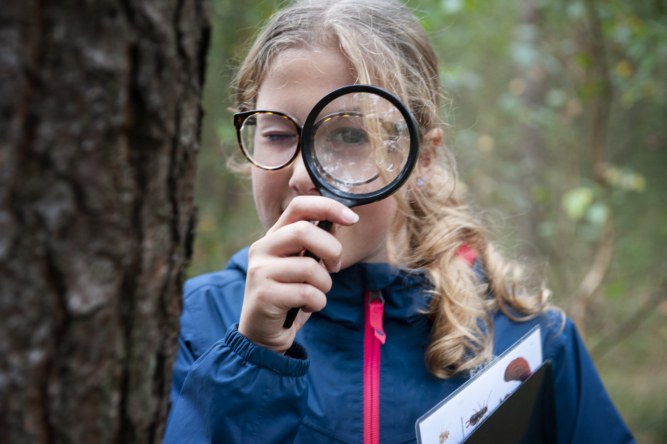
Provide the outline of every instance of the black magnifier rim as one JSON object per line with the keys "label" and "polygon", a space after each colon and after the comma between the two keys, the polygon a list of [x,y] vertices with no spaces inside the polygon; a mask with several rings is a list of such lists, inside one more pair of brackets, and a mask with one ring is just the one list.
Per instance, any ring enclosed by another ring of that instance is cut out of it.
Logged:
{"label": "black magnifier rim", "polygon": [[[419,133],[412,115],[405,105],[393,94],[386,90],[372,85],[355,84],[342,87],[329,93],[317,102],[308,115],[303,127],[301,141],[301,151],[305,167],[314,185],[323,196],[333,198],[350,207],[368,204],[386,198],[397,190],[407,181],[417,162],[419,154]],[[386,186],[374,192],[362,194],[356,194],[343,191],[336,188],[330,184],[317,172],[316,161],[313,155],[312,139],[314,126],[317,118],[323,109],[334,100],[346,94],[353,93],[365,93],[375,94],[387,100],[399,110],[407,124],[410,137],[410,148],[407,162],[400,174]]]}

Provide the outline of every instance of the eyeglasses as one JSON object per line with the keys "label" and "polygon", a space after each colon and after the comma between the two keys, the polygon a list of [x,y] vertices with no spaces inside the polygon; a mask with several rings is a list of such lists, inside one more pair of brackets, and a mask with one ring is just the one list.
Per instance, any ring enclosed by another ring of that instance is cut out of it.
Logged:
{"label": "eyeglasses", "polygon": [[[280,170],[290,165],[299,155],[302,127],[296,119],[284,113],[264,110],[254,110],[234,114],[234,123],[240,148],[248,161],[263,170]],[[369,151],[372,145],[369,139],[385,140],[394,145],[405,128],[405,122],[401,125],[379,119],[375,120],[376,130],[370,132],[361,113],[340,112],[325,116],[314,125],[313,132],[317,134],[317,139],[321,139],[317,145],[328,148],[331,157],[343,158],[346,165],[364,165],[363,158],[372,156]],[[327,127],[319,132],[317,131],[322,126]],[[326,176],[326,167],[322,171]]]}
{"label": "eyeglasses", "polygon": [[254,165],[265,170],[279,170],[288,166],[295,160],[299,153],[302,128],[296,119],[286,114],[274,111],[258,110],[253,110],[234,114],[234,124],[236,129],[239,145],[246,159]]}

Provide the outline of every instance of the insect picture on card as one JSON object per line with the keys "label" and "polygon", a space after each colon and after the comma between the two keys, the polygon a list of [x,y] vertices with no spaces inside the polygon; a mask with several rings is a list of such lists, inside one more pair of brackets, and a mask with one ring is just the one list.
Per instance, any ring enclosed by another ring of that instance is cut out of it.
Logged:
{"label": "insect picture on card", "polygon": [[488,408],[488,401],[492,392],[490,392],[485,404],[479,406],[479,410],[475,411],[475,412],[466,423],[466,428],[472,425],[474,427],[484,416],[487,412]]}
{"label": "insect picture on card", "polygon": [[509,348],[483,368],[452,393],[441,401],[419,419],[415,424],[418,444],[443,444],[462,443],[482,425],[495,411],[498,407],[506,402],[543,362],[541,331],[538,325],[524,335]]}

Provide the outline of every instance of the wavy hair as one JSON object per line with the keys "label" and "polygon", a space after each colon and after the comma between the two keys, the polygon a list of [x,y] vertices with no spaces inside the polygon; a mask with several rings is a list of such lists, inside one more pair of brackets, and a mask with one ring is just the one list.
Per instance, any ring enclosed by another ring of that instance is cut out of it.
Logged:
{"label": "wavy hair", "polygon": [[[438,161],[432,178],[423,187],[417,187],[413,176],[403,193],[395,194],[399,208],[391,226],[388,244],[391,262],[413,269],[426,270],[432,284],[432,298],[425,313],[432,321],[431,342],[426,353],[426,362],[431,372],[440,379],[471,370],[480,363],[488,362],[492,355],[493,324],[491,314],[499,310],[515,321],[528,320],[553,307],[549,302],[550,292],[543,287],[531,290],[522,276],[522,267],[502,257],[487,238],[485,229],[456,190],[457,177],[455,161],[447,146],[441,145],[437,151]],[[395,0],[301,0],[276,13],[260,32],[240,68],[236,78],[236,106],[239,111],[253,109],[263,76],[278,53],[287,49],[337,48],[348,58],[355,72],[357,83],[372,84],[393,92],[410,108],[423,134],[445,126],[439,116],[443,96],[438,71],[437,57],[427,34],[407,7]],[[480,282],[471,267],[455,253],[465,244],[476,252],[486,275],[486,282]],[[430,155],[431,147],[422,145],[420,153]],[[407,226],[407,248],[405,239]]]}

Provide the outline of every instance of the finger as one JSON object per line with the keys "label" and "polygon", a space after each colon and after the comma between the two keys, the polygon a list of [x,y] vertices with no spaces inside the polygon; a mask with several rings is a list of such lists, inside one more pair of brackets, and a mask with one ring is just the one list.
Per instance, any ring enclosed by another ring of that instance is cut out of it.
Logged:
{"label": "finger", "polygon": [[357,222],[359,218],[358,215],[344,205],[332,199],[319,196],[296,196],[290,203],[277,222],[268,232],[270,233],[298,221],[308,221],[315,220],[319,221],[328,220],[336,224],[348,226]]}
{"label": "finger", "polygon": [[[338,260],[334,265],[334,261],[322,261],[321,263],[327,271],[329,273],[336,273],[340,270],[342,263],[342,249],[341,251],[341,256]],[[331,228],[329,232],[334,238],[337,238],[337,233],[341,225],[334,223]]]}
{"label": "finger", "polygon": [[300,310],[292,326],[292,328],[296,330],[294,331],[299,331],[303,325],[307,322],[310,317],[312,313],[308,312],[303,311],[305,310]]}
{"label": "finger", "polygon": [[299,307],[307,313],[319,311],[326,306],[326,297],[324,293],[312,285],[306,284],[291,283],[289,284],[281,284],[276,287],[273,293],[273,303],[276,308],[283,316],[286,315],[288,310],[292,308]]}
{"label": "finger", "polygon": [[340,226],[340,224],[338,224],[334,223],[329,231],[330,234],[335,237]]}
{"label": "finger", "polygon": [[331,277],[327,271],[319,264],[310,258],[302,257],[287,257],[274,260],[267,267],[266,277],[280,283],[305,283],[313,286],[325,294],[331,289],[332,283]]}
{"label": "finger", "polygon": [[302,250],[308,250],[324,261],[326,269],[334,271],[340,261],[342,253],[342,246],[339,240],[329,233],[305,221],[299,221],[274,232],[270,238],[267,234],[264,247],[266,253],[272,256],[284,258],[285,257],[299,254]]}

